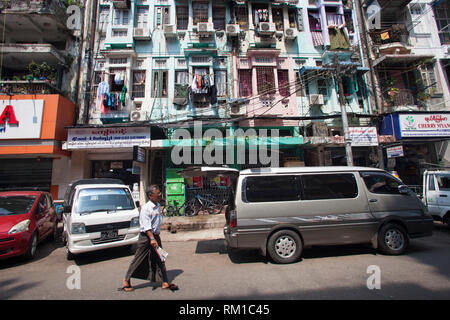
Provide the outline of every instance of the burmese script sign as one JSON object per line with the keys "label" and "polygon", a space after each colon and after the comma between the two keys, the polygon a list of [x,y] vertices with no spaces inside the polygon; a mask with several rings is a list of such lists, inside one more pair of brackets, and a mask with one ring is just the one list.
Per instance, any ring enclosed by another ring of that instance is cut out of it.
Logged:
{"label": "burmese script sign", "polygon": [[402,138],[409,137],[446,137],[450,136],[450,114],[399,114],[399,120]]}
{"label": "burmese script sign", "polygon": [[68,133],[67,146],[68,149],[78,149],[101,148],[126,148],[135,146],[146,147],[150,147],[150,127],[115,127],[113,128],[89,128],[69,129]]}

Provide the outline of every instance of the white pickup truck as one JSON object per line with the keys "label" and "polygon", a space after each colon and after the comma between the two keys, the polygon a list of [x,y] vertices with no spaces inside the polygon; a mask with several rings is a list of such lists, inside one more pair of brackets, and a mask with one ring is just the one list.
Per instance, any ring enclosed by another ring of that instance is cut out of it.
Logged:
{"label": "white pickup truck", "polygon": [[434,219],[446,223],[450,228],[450,171],[442,170],[426,170],[423,175],[422,196],[422,200],[427,207],[430,215],[432,215]]}

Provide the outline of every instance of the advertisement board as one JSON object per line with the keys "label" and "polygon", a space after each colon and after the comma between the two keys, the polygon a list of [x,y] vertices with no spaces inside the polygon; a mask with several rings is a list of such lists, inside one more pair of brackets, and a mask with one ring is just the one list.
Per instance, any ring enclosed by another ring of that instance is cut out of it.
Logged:
{"label": "advertisement board", "polygon": [[433,114],[399,114],[399,123],[401,131],[401,138],[416,137],[450,137],[450,115],[444,114],[435,113]]}
{"label": "advertisement board", "polygon": [[0,140],[13,139],[39,139],[41,136],[41,130],[43,118],[44,100],[0,100]]}
{"label": "advertisement board", "polygon": [[150,127],[115,127],[113,128],[85,128],[69,129],[68,133],[67,146],[68,149],[80,149],[103,148],[120,148],[137,146],[144,147],[150,147]]}

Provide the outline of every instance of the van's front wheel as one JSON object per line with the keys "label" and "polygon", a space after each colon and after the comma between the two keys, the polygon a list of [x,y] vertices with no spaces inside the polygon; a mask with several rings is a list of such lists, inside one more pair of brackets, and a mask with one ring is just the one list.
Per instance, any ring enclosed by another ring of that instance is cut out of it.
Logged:
{"label": "van's front wheel", "polygon": [[269,238],[268,245],[268,252],[270,257],[277,263],[287,264],[288,263],[292,263],[296,261],[300,258],[303,248],[303,244],[298,234],[291,230],[281,230],[276,232]]}

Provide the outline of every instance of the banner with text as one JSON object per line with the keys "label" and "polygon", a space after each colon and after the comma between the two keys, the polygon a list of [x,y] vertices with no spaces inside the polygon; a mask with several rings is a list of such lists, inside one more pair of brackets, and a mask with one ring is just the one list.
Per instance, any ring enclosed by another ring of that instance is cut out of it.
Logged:
{"label": "banner with text", "polygon": [[69,129],[68,133],[67,146],[68,149],[80,149],[103,148],[126,148],[135,146],[146,147],[150,147],[150,127],[116,127],[114,128],[89,128]]}

